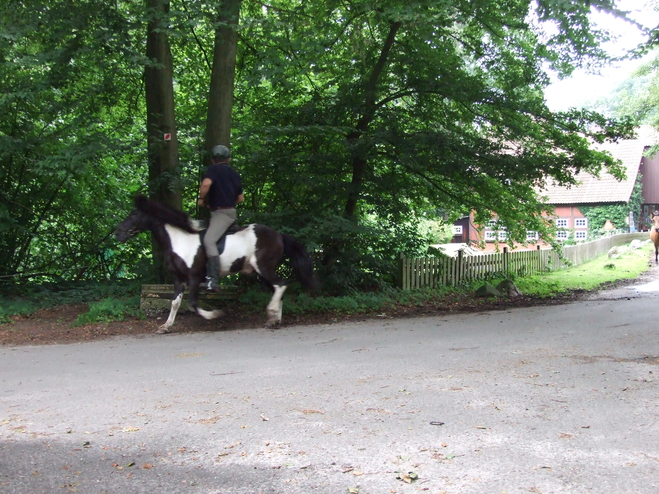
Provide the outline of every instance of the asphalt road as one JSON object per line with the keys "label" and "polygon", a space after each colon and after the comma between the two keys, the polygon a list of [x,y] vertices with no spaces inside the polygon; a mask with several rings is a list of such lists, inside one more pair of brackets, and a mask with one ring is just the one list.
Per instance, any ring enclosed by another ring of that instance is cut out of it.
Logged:
{"label": "asphalt road", "polygon": [[446,493],[659,493],[659,358],[658,323],[659,282],[600,294],[592,300],[564,305],[398,320],[383,318],[356,323],[223,332],[123,338],[79,344],[0,349],[0,493],[80,493],[327,494]]}

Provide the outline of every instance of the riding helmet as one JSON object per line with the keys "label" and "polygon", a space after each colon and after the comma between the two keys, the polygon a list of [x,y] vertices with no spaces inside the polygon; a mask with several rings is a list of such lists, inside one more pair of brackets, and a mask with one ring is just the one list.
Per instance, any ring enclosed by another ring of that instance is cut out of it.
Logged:
{"label": "riding helmet", "polygon": [[230,155],[230,151],[226,146],[222,145],[216,145],[212,150],[212,157],[217,158],[229,158],[231,154]]}

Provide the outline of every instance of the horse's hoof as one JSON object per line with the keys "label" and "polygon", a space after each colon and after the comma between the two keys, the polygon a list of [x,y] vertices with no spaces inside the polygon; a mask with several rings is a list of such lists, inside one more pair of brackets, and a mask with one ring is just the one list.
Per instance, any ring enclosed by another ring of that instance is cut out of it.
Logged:
{"label": "horse's hoof", "polygon": [[171,330],[167,327],[160,326],[156,332],[155,330],[155,334],[165,334],[169,333],[169,330]]}
{"label": "horse's hoof", "polygon": [[225,314],[223,310],[214,310],[210,311],[199,308],[197,308],[197,313],[205,319],[208,320],[217,319],[215,318],[223,317]]}
{"label": "horse's hoof", "polygon": [[281,320],[277,320],[273,321],[266,321],[264,327],[270,329],[277,329],[279,328],[281,324]]}

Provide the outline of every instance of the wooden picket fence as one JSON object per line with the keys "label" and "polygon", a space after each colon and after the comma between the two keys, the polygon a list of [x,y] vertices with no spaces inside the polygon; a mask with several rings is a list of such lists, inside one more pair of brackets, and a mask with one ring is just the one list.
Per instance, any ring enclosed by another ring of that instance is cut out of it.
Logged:
{"label": "wooden picket fence", "polygon": [[424,288],[433,288],[439,286],[453,285],[469,281],[483,279],[499,274],[505,275],[509,274],[522,275],[562,268],[583,263],[607,252],[612,247],[626,244],[636,239],[646,240],[650,234],[641,232],[615,235],[576,245],[564,247],[562,259],[553,249],[541,249],[511,252],[504,246],[503,252],[465,256],[461,250],[455,258],[447,257],[404,258],[401,254],[400,265],[400,285],[403,289]]}

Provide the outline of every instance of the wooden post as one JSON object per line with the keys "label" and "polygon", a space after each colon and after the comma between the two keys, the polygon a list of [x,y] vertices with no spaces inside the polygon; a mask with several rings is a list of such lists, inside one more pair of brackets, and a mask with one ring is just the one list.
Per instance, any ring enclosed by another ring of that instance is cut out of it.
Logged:
{"label": "wooden post", "polygon": [[462,281],[463,273],[463,250],[458,250],[458,266],[457,273],[458,271],[456,283],[458,283]]}

